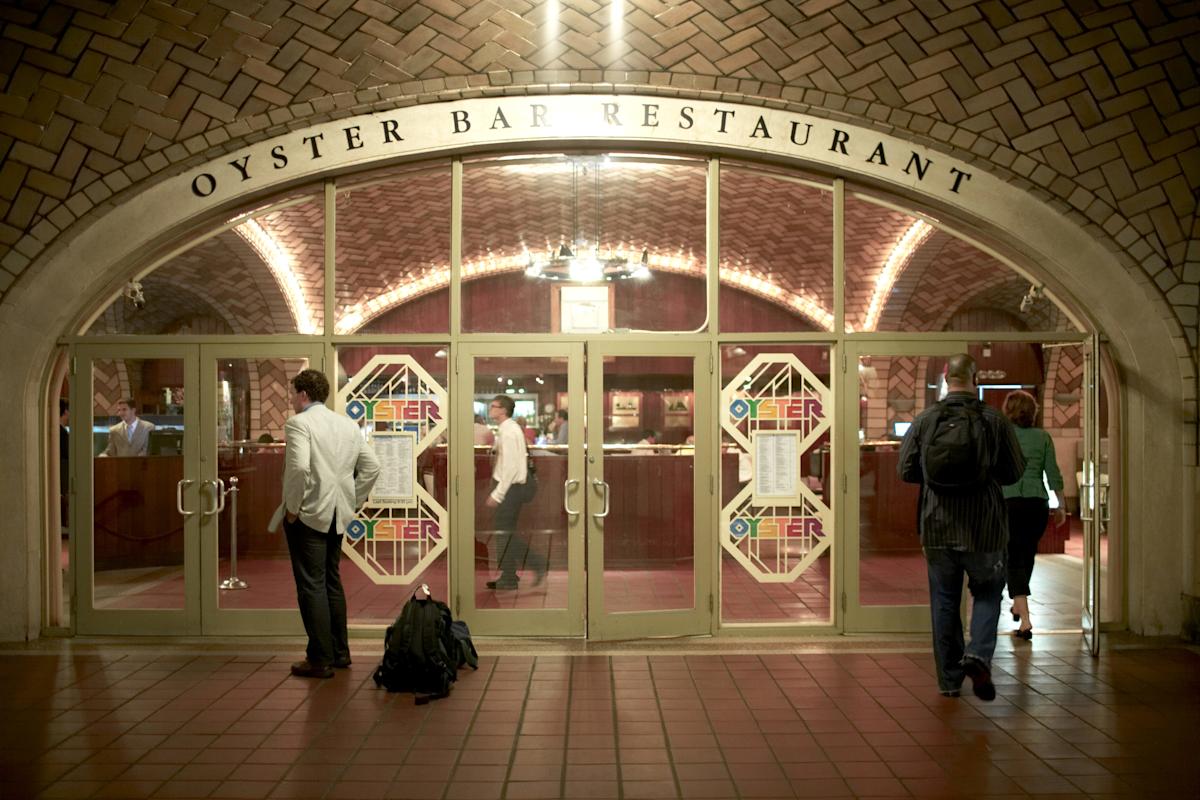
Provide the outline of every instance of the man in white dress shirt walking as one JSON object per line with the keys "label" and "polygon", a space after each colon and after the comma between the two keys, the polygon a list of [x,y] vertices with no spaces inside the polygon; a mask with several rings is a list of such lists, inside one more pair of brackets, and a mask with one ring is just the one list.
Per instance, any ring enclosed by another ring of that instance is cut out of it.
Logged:
{"label": "man in white dress shirt walking", "polygon": [[522,505],[532,499],[536,479],[528,473],[526,441],[523,431],[513,418],[515,404],[511,397],[497,394],[490,404],[489,415],[498,425],[495,441],[496,460],[493,472],[493,488],[486,502],[488,507],[495,509],[494,519],[500,576],[486,583],[488,589],[510,590],[518,588],[519,580],[517,570],[528,562],[535,572],[534,586],[540,585],[545,576],[547,565],[545,557],[530,551],[528,543],[517,529]]}
{"label": "man in white dress shirt walking", "polygon": [[380,471],[379,463],[355,422],[323,405],[331,390],[326,376],[317,370],[305,369],[292,379],[292,403],[295,414],[285,425],[286,452],[283,485],[283,520],[296,583],[299,607],[308,638],[306,660],[291,665],[292,674],[302,677],[332,678],[332,667],[345,668],[351,663],[348,641],[346,603],[339,570],[342,536],[358,510],[366,501]]}

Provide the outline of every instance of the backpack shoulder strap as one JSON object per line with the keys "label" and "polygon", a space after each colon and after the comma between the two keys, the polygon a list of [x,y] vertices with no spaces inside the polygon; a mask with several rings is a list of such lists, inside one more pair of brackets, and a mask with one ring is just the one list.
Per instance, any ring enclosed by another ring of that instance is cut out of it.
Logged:
{"label": "backpack shoulder strap", "polygon": [[942,401],[938,401],[926,410],[930,417],[930,422],[925,425],[921,433],[921,444],[926,447],[931,443],[936,432],[938,423],[946,412],[946,404]]}

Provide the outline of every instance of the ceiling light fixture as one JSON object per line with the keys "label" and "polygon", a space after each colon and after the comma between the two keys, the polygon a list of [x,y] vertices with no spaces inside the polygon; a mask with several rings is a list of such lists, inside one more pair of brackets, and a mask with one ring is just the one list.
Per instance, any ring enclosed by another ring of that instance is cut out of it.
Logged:
{"label": "ceiling light fixture", "polygon": [[[632,262],[623,250],[614,251],[611,247],[604,251],[600,248],[602,210],[600,184],[600,167],[605,159],[594,157],[571,158],[572,242],[560,242],[556,251],[552,246],[546,257],[540,259],[526,249],[525,275],[530,278],[581,283],[596,283],[630,279],[645,280],[651,277],[648,248],[643,248],[639,262]],[[594,237],[590,242],[585,236],[579,217],[579,198],[581,186],[590,178],[593,197],[594,217]]]}

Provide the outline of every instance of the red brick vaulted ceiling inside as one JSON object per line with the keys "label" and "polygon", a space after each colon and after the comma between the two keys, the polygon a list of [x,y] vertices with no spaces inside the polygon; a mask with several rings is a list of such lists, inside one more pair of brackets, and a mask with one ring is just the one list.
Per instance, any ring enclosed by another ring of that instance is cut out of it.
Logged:
{"label": "red brick vaulted ceiling inside", "polygon": [[[298,331],[295,315],[302,308],[319,331],[322,301],[323,216],[319,199],[253,217],[281,255],[291,281],[265,263],[271,258],[232,230],[211,238],[163,265],[146,278],[147,310],[133,313],[119,299],[94,325],[90,333],[160,333],[180,331],[183,319],[194,330],[199,318],[214,317],[211,332],[270,333]],[[425,279],[420,294],[441,289],[448,275],[450,236],[450,176],[448,165],[341,180],[337,203],[337,300],[340,318],[357,308],[352,330],[413,297],[398,293],[409,282]],[[757,170],[733,168],[724,172],[721,187],[721,268],[755,275],[832,313],[832,193]],[[468,162],[464,172],[464,265],[505,262],[505,269],[521,269],[528,250],[540,256],[575,238],[571,164],[559,157],[540,160]],[[616,159],[600,165],[599,224],[601,247],[622,248],[635,259],[645,247],[653,258],[677,256],[685,271],[703,269],[705,168],[702,161],[632,162]],[[1015,313],[1028,282],[989,255],[947,234],[935,231],[899,267],[895,283],[883,296],[878,330],[941,330],[959,308],[992,306]],[[915,217],[849,196],[846,203],[847,322],[860,331],[884,265]],[[578,191],[578,237],[595,240],[597,206],[591,171],[597,164],[589,162]],[[1043,301],[1023,323],[1036,330],[1063,329],[1067,321]]]}

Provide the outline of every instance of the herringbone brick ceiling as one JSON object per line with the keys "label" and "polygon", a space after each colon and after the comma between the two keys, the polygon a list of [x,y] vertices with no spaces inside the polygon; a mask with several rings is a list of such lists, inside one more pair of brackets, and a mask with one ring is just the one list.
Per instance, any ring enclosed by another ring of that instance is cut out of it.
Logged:
{"label": "herringbone brick ceiling", "polygon": [[[581,239],[636,256],[645,248],[652,256],[682,256],[697,280],[704,270],[706,163],[688,159],[574,160],[558,156],[517,162],[488,160],[468,162],[464,171],[464,262],[515,257],[520,268],[529,252],[544,257],[564,243],[573,247]],[[336,208],[336,297],[341,318],[351,308],[369,308],[360,325],[413,296],[391,297],[387,294],[434,273],[442,279],[421,293],[447,285],[450,255],[450,169],[444,162],[429,168],[377,173],[339,183]],[[1028,282],[989,255],[944,233],[931,237],[911,256],[898,260],[896,285],[877,299],[877,281],[914,217],[851,196],[846,203],[847,318],[854,330],[863,330],[871,302],[882,302],[883,330],[938,330],[962,306],[989,298],[1014,315]],[[796,182],[774,172],[728,163],[721,180],[721,269],[745,272],[814,303],[833,314],[833,207],[831,186]],[[167,262],[143,280],[152,313],[121,313],[126,303],[119,297],[90,333],[164,333],[178,329],[179,321],[207,314],[239,333],[293,333],[300,329],[289,310],[285,287],[260,254],[234,231],[224,231]],[[312,200],[253,217],[285,257],[298,291],[318,328],[323,298],[323,217],[319,202]],[[1032,329],[1053,330],[1066,320],[1055,313]]]}
{"label": "herringbone brick ceiling", "polygon": [[403,102],[595,84],[601,89],[749,99],[874,125],[957,153],[1044,197],[1093,231],[1152,281],[1189,331],[1196,324],[1200,293],[1197,235],[1200,15],[1195,2],[896,0],[640,0],[612,1],[428,0],[18,0],[0,6],[0,155],[0,290],[5,293],[56,236],[99,205],[194,160],[216,156],[248,137]]}

